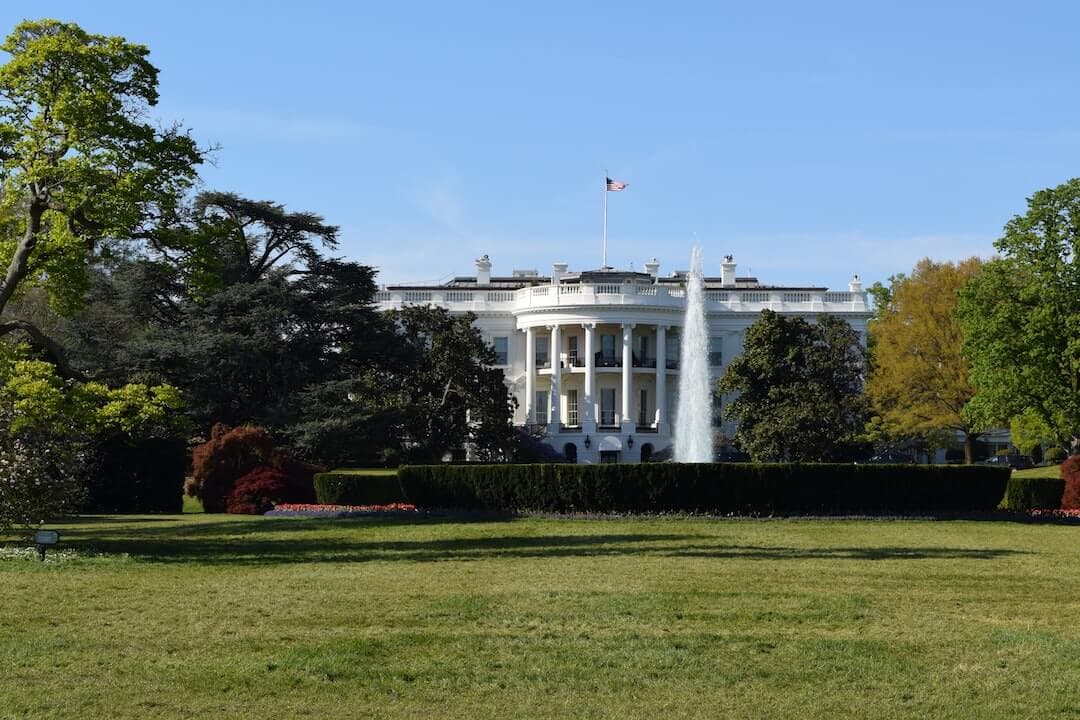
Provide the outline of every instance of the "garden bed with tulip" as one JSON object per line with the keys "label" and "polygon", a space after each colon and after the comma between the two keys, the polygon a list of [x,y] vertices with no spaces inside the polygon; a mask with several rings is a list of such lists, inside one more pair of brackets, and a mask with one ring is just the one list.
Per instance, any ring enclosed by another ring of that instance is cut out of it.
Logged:
{"label": "garden bed with tulip", "polygon": [[380,505],[344,505],[293,503],[284,503],[276,505],[272,510],[265,513],[266,516],[277,517],[349,518],[360,517],[382,517],[411,516],[419,513],[415,505],[406,503],[395,503]]}

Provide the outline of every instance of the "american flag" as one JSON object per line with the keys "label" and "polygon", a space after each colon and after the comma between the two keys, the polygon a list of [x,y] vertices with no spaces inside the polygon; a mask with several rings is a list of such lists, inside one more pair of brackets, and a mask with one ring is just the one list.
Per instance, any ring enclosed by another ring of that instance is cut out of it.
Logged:
{"label": "american flag", "polygon": [[615,192],[624,190],[628,187],[629,183],[617,181],[607,177],[606,180],[606,187],[607,191]]}

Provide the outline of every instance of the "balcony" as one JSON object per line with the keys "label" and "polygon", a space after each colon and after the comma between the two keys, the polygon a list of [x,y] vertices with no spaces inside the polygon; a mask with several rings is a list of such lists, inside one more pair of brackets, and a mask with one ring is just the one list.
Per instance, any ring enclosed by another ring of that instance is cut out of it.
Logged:
{"label": "balcony", "polygon": [[[441,287],[379,290],[374,298],[382,309],[398,308],[410,304],[432,304],[458,311],[514,311],[542,308],[604,306],[612,305],[667,308],[685,308],[685,289],[678,285],[662,284],[571,284],[530,286],[515,290],[476,290],[450,289]],[[764,309],[789,312],[868,313],[866,292],[768,289],[707,289],[705,295],[707,312],[759,312]]]}

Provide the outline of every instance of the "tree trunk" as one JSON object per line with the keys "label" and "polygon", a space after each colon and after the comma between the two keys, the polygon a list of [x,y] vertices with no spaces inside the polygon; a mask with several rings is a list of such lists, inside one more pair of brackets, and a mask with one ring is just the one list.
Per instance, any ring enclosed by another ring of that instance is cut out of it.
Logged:
{"label": "tree trunk", "polygon": [[964,437],[964,460],[965,464],[970,465],[974,463],[974,437],[972,434],[965,432]]}
{"label": "tree trunk", "polygon": [[45,208],[36,200],[31,200],[28,210],[27,225],[23,237],[18,244],[7,269],[3,282],[0,286],[0,313],[4,309],[20,283],[24,279],[29,268],[29,258],[36,244],[41,227],[41,222]]}

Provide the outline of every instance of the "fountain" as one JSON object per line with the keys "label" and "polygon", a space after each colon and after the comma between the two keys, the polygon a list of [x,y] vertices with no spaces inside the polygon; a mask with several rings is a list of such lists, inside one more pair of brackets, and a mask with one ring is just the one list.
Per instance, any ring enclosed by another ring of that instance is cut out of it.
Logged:
{"label": "fountain", "polygon": [[701,463],[713,461],[712,437],[712,393],[708,363],[709,335],[706,323],[701,247],[695,246],[692,253],[691,266],[687,279],[685,319],[681,339],[681,349],[678,402],[674,430],[674,458],[676,462]]}

